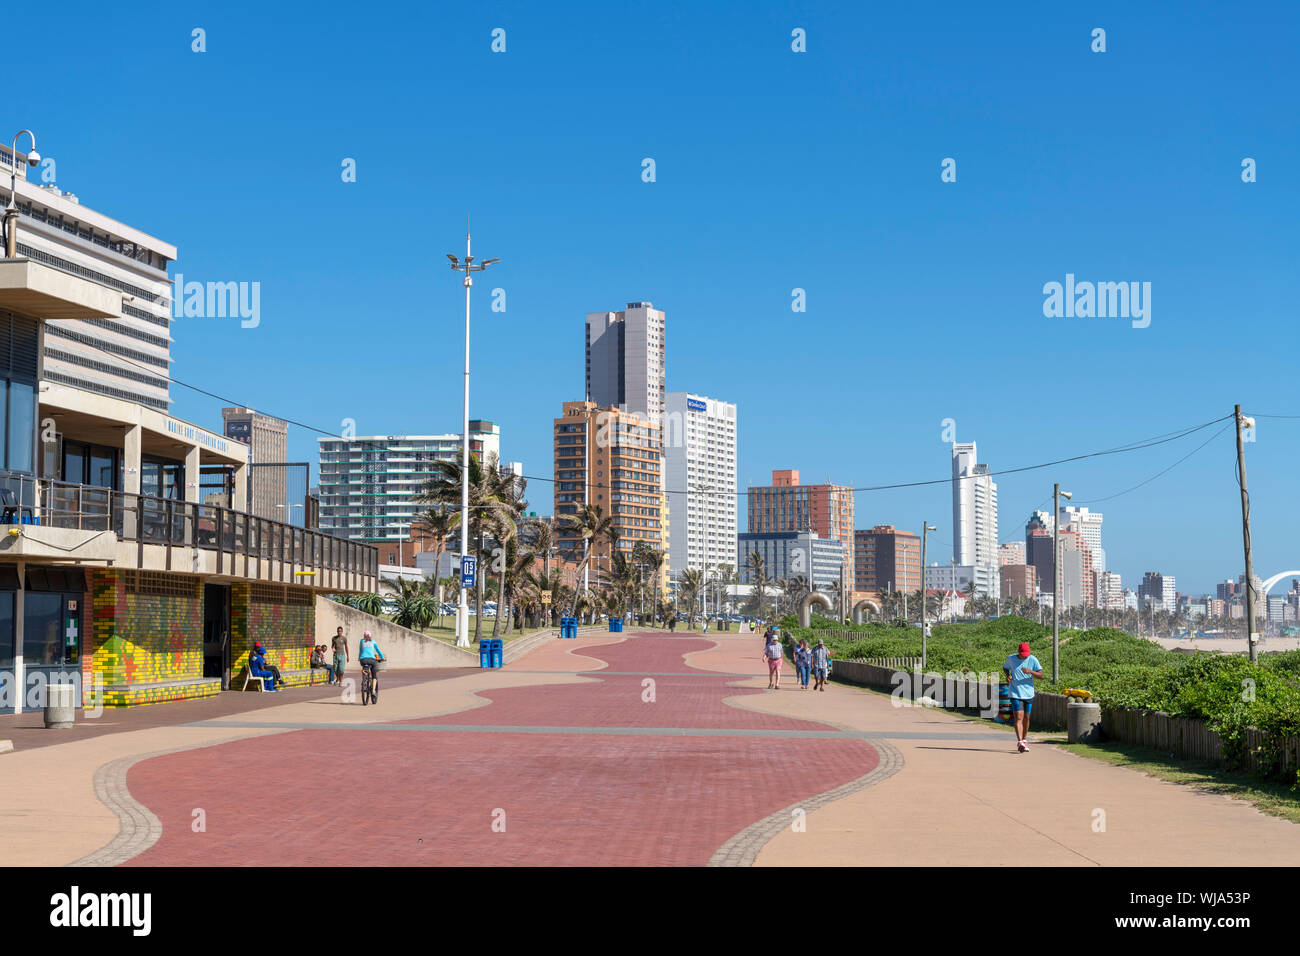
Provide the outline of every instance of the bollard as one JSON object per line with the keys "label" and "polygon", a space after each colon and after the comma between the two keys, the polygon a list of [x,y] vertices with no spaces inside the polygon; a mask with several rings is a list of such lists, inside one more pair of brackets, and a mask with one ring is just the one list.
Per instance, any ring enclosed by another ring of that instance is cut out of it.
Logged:
{"label": "bollard", "polygon": [[47,696],[44,711],[45,728],[56,729],[68,729],[73,727],[75,718],[76,688],[74,684],[49,684],[46,689]]}
{"label": "bollard", "polygon": [[1067,707],[1067,727],[1069,743],[1098,743],[1101,738],[1101,709],[1098,703],[1071,700]]}

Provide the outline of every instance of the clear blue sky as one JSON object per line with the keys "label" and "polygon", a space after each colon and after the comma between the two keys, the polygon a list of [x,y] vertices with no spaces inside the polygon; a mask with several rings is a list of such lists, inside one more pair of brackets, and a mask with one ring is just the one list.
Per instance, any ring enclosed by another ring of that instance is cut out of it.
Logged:
{"label": "clear blue sky", "polygon": [[[668,384],[739,403],[742,489],[780,467],[857,486],[946,477],[950,455],[940,425],[949,416],[995,470],[1104,449],[1223,416],[1239,401],[1248,412],[1300,415],[1295,365],[1299,156],[1295,104],[1300,15],[1292,3],[1033,4],[675,4],[658,1],[613,4],[227,3],[23,6],[11,50],[23,88],[7,109],[11,126],[35,128],[41,153],[57,158],[58,182],[89,206],[175,244],[187,279],[261,282],[261,326],[207,318],[176,322],[173,375],[265,411],[335,430],[352,417],[360,434],[444,433],[459,430],[462,295],[442,255],[463,250],[464,215],[472,213],[476,252],[503,259],[477,291],[473,414],[502,424],[504,456],[550,477],[550,422],[563,401],[583,398],[583,314],[648,299],[668,312]],[[1241,570],[1240,526],[1231,430],[1182,465],[1137,491],[1100,504],[1110,565],[1133,587],[1146,569],[1176,574],[1181,591],[1203,591]],[[1295,484],[1300,421],[1263,420],[1248,456],[1259,573],[1300,565]],[[1159,448],[1000,479],[1001,540],[1014,540],[1058,479],[1083,505],[1141,482],[1189,452],[1212,431]],[[1070,272],[1082,280],[1152,282],[1152,322],[1044,318],[1042,285]],[[858,526],[938,524],[931,552],[946,561],[952,537],[949,487],[858,494]],[[175,386],[175,414],[217,428],[221,403]],[[316,462],[314,435],[293,428],[291,455]],[[507,313],[487,311],[493,286],[507,290]],[[549,514],[551,486],[537,481],[530,497]],[[940,183],[943,158],[957,159],[958,182]],[[1242,158],[1258,161],[1258,183],[1241,182]],[[1090,52],[1092,28],[1107,30],[1107,53]],[[792,288],[807,290],[807,313],[790,312]],[[358,182],[341,182],[340,162],[357,159]],[[806,29],[808,53],[790,51],[793,28]],[[657,183],[641,182],[642,158],[656,159]],[[190,51],[194,27],[206,29],[207,53]],[[490,52],[495,27],[506,29],[506,53]]]}

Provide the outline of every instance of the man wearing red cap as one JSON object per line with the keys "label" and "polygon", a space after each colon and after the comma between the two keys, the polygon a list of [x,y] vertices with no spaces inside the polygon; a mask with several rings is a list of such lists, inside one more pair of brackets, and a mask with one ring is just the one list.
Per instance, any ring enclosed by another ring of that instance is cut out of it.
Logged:
{"label": "man wearing red cap", "polygon": [[1017,653],[1008,657],[1004,664],[1004,672],[1007,678],[1009,699],[1017,737],[1017,750],[1021,753],[1027,752],[1027,735],[1034,694],[1034,679],[1043,677],[1042,665],[1032,653],[1028,642],[1022,642]]}

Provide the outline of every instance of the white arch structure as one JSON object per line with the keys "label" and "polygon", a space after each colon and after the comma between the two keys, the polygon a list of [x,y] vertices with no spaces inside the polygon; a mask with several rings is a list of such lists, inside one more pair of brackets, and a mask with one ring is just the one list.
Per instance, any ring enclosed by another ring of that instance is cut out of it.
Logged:
{"label": "white arch structure", "polygon": [[[1284,578],[1291,577],[1296,577],[1300,578],[1300,571],[1283,571],[1263,581],[1261,591],[1261,600],[1265,600],[1271,588]],[[1265,612],[1267,613],[1266,608],[1265,604]]]}
{"label": "white arch structure", "polygon": [[811,614],[811,606],[815,601],[828,611],[833,610],[833,605],[829,597],[823,593],[814,591],[810,593],[801,601],[799,609],[799,618],[800,626],[806,628],[810,626]]}
{"label": "white arch structure", "polygon": [[863,609],[868,607],[874,610],[878,619],[882,616],[882,611],[880,605],[875,601],[868,599],[859,600],[854,606],[853,611],[853,617],[855,625],[861,625],[863,622]]}

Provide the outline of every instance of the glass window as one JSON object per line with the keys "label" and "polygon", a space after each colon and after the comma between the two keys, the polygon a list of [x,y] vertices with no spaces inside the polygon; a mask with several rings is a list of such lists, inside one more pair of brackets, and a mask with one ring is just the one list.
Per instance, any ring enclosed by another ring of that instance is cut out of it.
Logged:
{"label": "glass window", "polygon": [[8,385],[9,397],[6,422],[8,435],[6,467],[14,471],[34,472],[35,389],[31,384],[11,381]]}
{"label": "glass window", "polygon": [[161,491],[162,479],[160,462],[142,461],[141,466],[141,478],[140,493],[145,496],[161,497]]}
{"label": "glass window", "polygon": [[64,661],[64,643],[62,631],[62,611],[63,596],[58,593],[27,591],[25,595],[23,655],[25,667],[60,666]]}
{"label": "glass window", "polygon": [[85,471],[86,451],[85,446],[78,442],[64,441],[63,480],[70,483],[83,483],[85,478]]}
{"label": "glass window", "polygon": [[14,642],[15,630],[14,625],[15,591],[0,591],[0,671],[12,673],[14,665]]}
{"label": "glass window", "polygon": [[115,488],[117,474],[115,450],[101,446],[93,446],[90,451],[89,462],[89,471],[85,483],[104,488]]}

